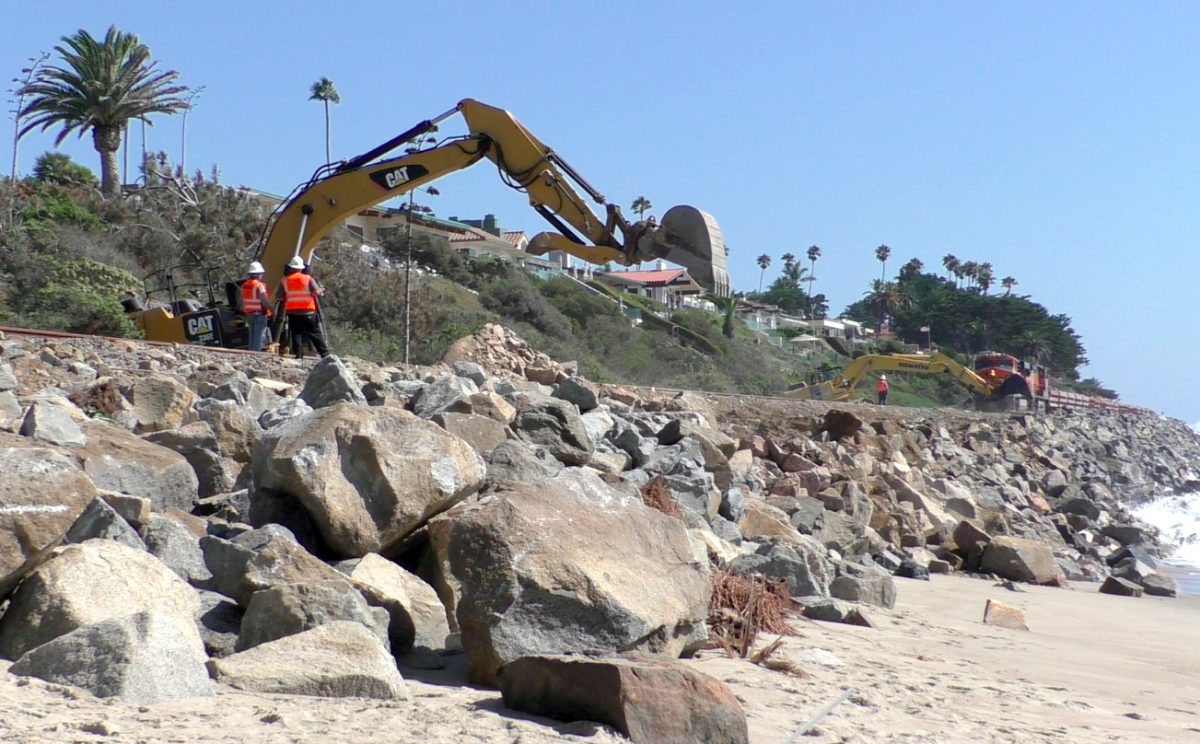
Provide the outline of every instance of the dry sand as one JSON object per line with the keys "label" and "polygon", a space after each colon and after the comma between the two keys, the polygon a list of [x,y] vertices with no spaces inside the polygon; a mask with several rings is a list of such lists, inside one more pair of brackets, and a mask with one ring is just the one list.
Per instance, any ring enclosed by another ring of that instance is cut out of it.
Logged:
{"label": "dry sand", "polygon": [[[1013,593],[983,580],[936,576],[933,583],[899,580],[899,602],[894,612],[873,612],[878,629],[797,621],[802,636],[786,640],[785,649],[808,670],[806,679],[766,670],[708,652],[691,663],[729,684],[747,708],[753,744],[780,744],[805,720],[848,687],[857,691],[800,742],[973,742],[1200,742],[1200,647],[1197,643],[1200,597],[1132,599],[1099,595],[1087,584],[1068,590],[1033,587]],[[148,708],[97,700],[86,693],[0,673],[0,740],[26,742],[329,742],[339,744],[370,742],[441,744],[484,742],[532,744],[555,741],[607,743],[623,740],[604,728],[585,723],[565,724],[505,712],[496,692],[462,685],[463,666],[458,662],[445,671],[407,674],[413,703],[252,695],[221,687],[216,698],[172,702]],[[982,626],[982,608],[988,597],[1026,610],[1030,633]]]}

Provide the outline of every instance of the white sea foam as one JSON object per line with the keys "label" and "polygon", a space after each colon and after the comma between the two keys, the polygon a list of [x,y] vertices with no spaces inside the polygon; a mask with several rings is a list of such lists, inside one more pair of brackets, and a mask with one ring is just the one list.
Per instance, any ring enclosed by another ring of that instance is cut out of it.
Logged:
{"label": "white sea foam", "polygon": [[1200,492],[1186,494],[1166,494],[1133,510],[1136,517],[1145,522],[1158,528],[1164,541],[1175,547],[1169,558],[1200,567]]}

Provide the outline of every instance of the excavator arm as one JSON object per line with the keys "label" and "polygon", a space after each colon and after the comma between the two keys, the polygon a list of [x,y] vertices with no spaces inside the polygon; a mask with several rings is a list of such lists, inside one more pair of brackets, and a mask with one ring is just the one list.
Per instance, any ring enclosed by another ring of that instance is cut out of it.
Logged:
{"label": "excavator arm", "polygon": [[[453,172],[469,167],[486,157],[494,162],[508,185],[527,194],[531,206],[554,227],[556,232],[539,233],[530,241],[529,252],[539,254],[558,249],[598,266],[610,262],[629,265],[659,257],[687,267],[695,279],[718,295],[727,296],[731,290],[725,266],[726,252],[714,219],[693,207],[679,206],[667,211],[660,226],[652,221],[627,222],[617,206],[610,203],[559,156],[529,132],[508,112],[467,98],[445,114],[423,122],[374,149],[337,166],[326,166],[282,205],[276,215],[261,253],[268,288],[277,286],[287,261],[297,254],[307,261],[317,242],[344,219],[377,204],[402,195]],[[438,124],[457,113],[462,116],[470,133],[430,148],[382,161],[376,159],[415,139],[436,130]],[[594,213],[580,191],[605,210],[603,220]]]}

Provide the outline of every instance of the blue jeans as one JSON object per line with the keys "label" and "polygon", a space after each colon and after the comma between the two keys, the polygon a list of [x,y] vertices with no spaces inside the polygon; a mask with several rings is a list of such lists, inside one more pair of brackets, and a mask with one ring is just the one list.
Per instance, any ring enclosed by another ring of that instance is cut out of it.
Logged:
{"label": "blue jeans", "polygon": [[258,313],[252,313],[246,315],[249,331],[249,349],[253,351],[262,351],[264,344],[270,341],[269,333],[267,327],[267,318],[264,314]]}

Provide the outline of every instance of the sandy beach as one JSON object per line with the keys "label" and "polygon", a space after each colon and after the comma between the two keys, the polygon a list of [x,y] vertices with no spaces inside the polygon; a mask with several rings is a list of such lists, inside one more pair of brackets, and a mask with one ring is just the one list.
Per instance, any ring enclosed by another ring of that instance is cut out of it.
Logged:
{"label": "sandy beach", "polygon": [[[780,744],[818,709],[850,687],[856,692],[801,741],[817,743],[928,742],[1200,742],[1200,650],[1195,642],[1200,597],[1126,599],[1096,594],[1090,584],[1066,590],[1028,586],[1015,593],[982,580],[939,575],[931,582],[899,581],[899,602],[893,611],[870,611],[877,629],[794,620],[799,636],[786,640],[785,651],[807,671],[808,677],[790,676],[707,652],[691,664],[729,684],[746,708],[754,744]],[[496,691],[465,686],[465,658],[459,656],[442,672],[406,672],[413,702],[389,703],[250,694],[219,687],[216,698],[176,701],[148,708],[98,700],[84,692],[0,674],[0,740],[22,742],[134,741],[155,744],[162,742],[421,742],[425,744],[484,742],[532,744],[555,741],[617,742],[623,739],[605,728],[581,722],[567,724],[506,712]],[[1030,632],[993,628],[979,622],[988,598],[1025,609]]]}

